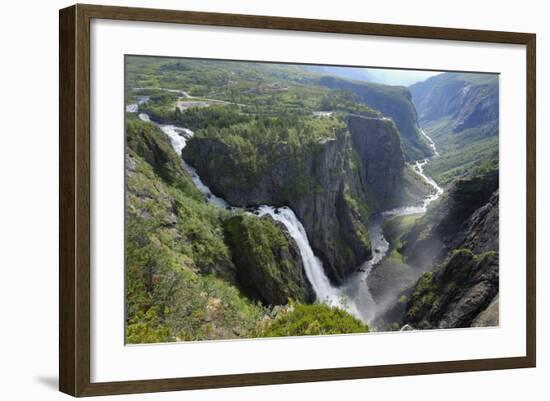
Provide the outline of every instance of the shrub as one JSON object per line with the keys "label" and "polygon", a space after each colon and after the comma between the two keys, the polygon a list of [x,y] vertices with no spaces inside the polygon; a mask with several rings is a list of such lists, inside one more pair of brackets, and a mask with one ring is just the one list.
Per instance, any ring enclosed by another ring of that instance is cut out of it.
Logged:
{"label": "shrub", "polygon": [[282,310],[272,319],[262,323],[257,331],[257,337],[272,337],[291,336],[314,335],[344,334],[357,333],[367,333],[369,330],[368,326],[344,310],[324,304],[316,304],[312,305],[300,304],[293,304],[289,307]]}

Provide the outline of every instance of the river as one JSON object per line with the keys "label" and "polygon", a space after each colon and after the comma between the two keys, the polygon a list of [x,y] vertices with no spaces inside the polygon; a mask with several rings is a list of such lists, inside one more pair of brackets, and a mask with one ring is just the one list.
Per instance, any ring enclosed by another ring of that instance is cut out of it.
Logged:
{"label": "river", "polygon": [[[311,247],[304,227],[293,211],[288,207],[282,207],[278,208],[267,205],[258,206],[253,213],[233,206],[222,198],[215,195],[201,179],[195,169],[182,159],[182,167],[188,172],[196,186],[205,196],[208,202],[217,207],[229,210],[239,210],[259,217],[269,215],[275,220],[281,222],[295,241],[299,249],[306,275],[313,288],[318,301],[345,309],[365,323],[371,322],[379,308],[370,293],[367,283],[370,272],[386,255],[389,249],[389,244],[384,237],[382,228],[384,220],[389,217],[424,213],[427,209],[428,205],[440,197],[443,191],[432,178],[427,176],[424,172],[424,168],[430,159],[425,159],[416,162],[413,166],[415,172],[434,190],[423,200],[421,205],[408,206],[392,209],[378,213],[370,217],[367,225],[373,253],[371,258],[361,265],[358,272],[350,276],[341,287],[333,287],[326,274],[321,261],[314,253]],[[173,149],[180,157],[187,142],[195,134],[190,129],[168,124],[159,124],[151,120],[147,113],[139,113],[139,105],[148,101],[147,97],[138,97],[138,103],[126,105],[126,112],[138,113],[140,119],[157,125],[170,139]],[[422,131],[436,155],[437,151],[433,142],[426,133]],[[186,97],[190,97],[185,91],[177,91]]]}
{"label": "river", "polygon": [[[354,303],[354,309],[360,313],[355,315],[366,323],[370,323],[374,319],[381,308],[373,299],[368,286],[368,278],[373,269],[388,253],[390,246],[383,234],[383,225],[385,220],[391,217],[412,215],[425,213],[429,205],[440,197],[444,191],[433,179],[424,173],[424,167],[429,163],[430,159],[426,158],[415,162],[413,166],[414,171],[432,188],[431,193],[418,205],[414,205],[395,208],[374,214],[369,219],[367,225],[373,256],[360,267],[358,272],[350,276],[341,288],[344,295]],[[434,152],[434,157],[439,155],[433,142],[425,132],[421,130],[424,137],[428,138]]]}

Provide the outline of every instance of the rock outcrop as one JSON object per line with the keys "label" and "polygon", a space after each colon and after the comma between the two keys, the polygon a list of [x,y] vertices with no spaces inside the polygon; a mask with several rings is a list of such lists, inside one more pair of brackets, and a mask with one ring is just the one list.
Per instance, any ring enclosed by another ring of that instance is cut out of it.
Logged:
{"label": "rock outcrop", "polygon": [[498,265],[498,253],[492,251],[477,256],[468,250],[462,249],[453,252],[448,259],[433,272],[425,273],[418,282],[408,302],[404,323],[420,329],[470,327],[474,321],[490,304],[498,292],[499,269]]}
{"label": "rock outcrop", "polygon": [[406,323],[416,328],[435,328],[468,327],[475,325],[498,325],[498,302],[494,301],[499,290],[498,221],[499,211],[498,171],[492,170],[483,174],[479,174],[457,181],[437,205],[416,222],[410,231],[400,239],[405,243],[400,249],[407,264],[418,274],[425,272],[411,287],[403,289],[377,318],[375,326],[387,329],[397,329]]}
{"label": "rock outcrop", "polygon": [[308,303],[315,301],[315,295],[306,275],[298,247],[283,225],[266,216],[261,218],[243,215],[237,215],[227,219],[224,223],[226,237],[230,246],[233,260],[237,268],[237,277],[240,287],[252,298],[257,299],[268,305],[284,305],[290,300]]}
{"label": "rock outcrop", "polygon": [[[405,322],[420,328],[441,328],[498,325],[499,260],[498,247],[498,198],[498,188],[491,195],[487,203],[476,209],[459,227],[445,244],[445,249],[454,249],[443,263],[432,273],[426,273],[417,283],[407,306]],[[432,304],[428,311],[427,303]],[[435,294],[436,298],[430,298]]]}
{"label": "rock outcrop", "polygon": [[471,327],[493,327],[499,325],[499,294],[497,294],[487,308],[480,313],[472,322]]}
{"label": "rock outcrop", "polygon": [[403,181],[405,161],[401,148],[401,142],[397,131],[392,121],[388,119],[373,118],[356,116],[348,116],[348,125],[351,135],[352,145],[359,167],[358,171],[361,187],[364,188],[368,203],[374,209],[380,210],[386,208],[390,208],[403,203],[399,195],[403,186]]}

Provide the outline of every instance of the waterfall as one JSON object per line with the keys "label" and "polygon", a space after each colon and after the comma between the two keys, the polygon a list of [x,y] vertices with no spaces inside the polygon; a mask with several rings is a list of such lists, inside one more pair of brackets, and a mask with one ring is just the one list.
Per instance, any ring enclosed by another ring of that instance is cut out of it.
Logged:
{"label": "waterfall", "polygon": [[309,242],[306,232],[302,224],[291,209],[287,207],[275,208],[265,205],[258,207],[259,216],[269,215],[275,220],[282,223],[287,229],[290,235],[295,241],[299,249],[307,277],[312,286],[319,301],[334,305],[340,305],[340,295],[337,289],[333,287],[325,273],[321,260],[314,254]]}
{"label": "waterfall", "polygon": [[[288,207],[275,208],[267,205],[261,205],[255,210],[258,216],[270,216],[275,220],[282,223],[296,243],[298,247],[306,275],[316,295],[318,301],[346,309],[353,313],[355,312],[354,305],[347,305],[340,291],[332,286],[325,272],[321,261],[314,253],[310,245],[305,229],[293,211]],[[194,136],[194,132],[189,129],[167,124],[158,124],[152,121],[146,113],[139,113],[139,118],[143,121],[150,122],[158,126],[169,138],[174,151],[181,157],[182,151],[185,147],[188,139]],[[182,166],[190,175],[197,188],[205,195],[208,201],[215,206],[228,209],[237,210],[238,208],[232,207],[222,198],[214,195],[205,183],[201,179],[194,168],[188,164],[181,158]],[[125,109],[136,113],[138,108],[129,106]],[[254,212],[249,214],[256,215]]]}

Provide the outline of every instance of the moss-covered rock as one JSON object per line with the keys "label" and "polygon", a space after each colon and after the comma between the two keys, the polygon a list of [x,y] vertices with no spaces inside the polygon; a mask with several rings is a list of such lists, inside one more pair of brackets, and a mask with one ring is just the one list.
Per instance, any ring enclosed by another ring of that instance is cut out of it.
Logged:
{"label": "moss-covered rock", "polygon": [[224,225],[226,238],[231,248],[234,263],[237,267],[237,276],[241,287],[251,296],[269,305],[284,305],[290,300],[304,302],[311,302],[315,300],[315,295],[306,275],[298,247],[284,226],[267,216],[261,218],[240,214],[225,220]]}
{"label": "moss-covered rock", "polygon": [[433,272],[426,273],[418,281],[408,302],[404,322],[416,328],[433,328],[470,327],[476,317],[487,308],[498,292],[499,288],[498,253],[493,252],[477,255],[466,249],[461,249],[453,252],[450,257]]}
{"label": "moss-covered rock", "polygon": [[176,154],[171,145],[169,138],[155,125],[138,119],[133,113],[127,113],[126,124],[126,145],[128,150],[133,152],[145,160],[153,170],[156,175],[169,185],[180,189],[186,194],[200,200],[202,196],[187,173],[182,166],[181,156]]}

